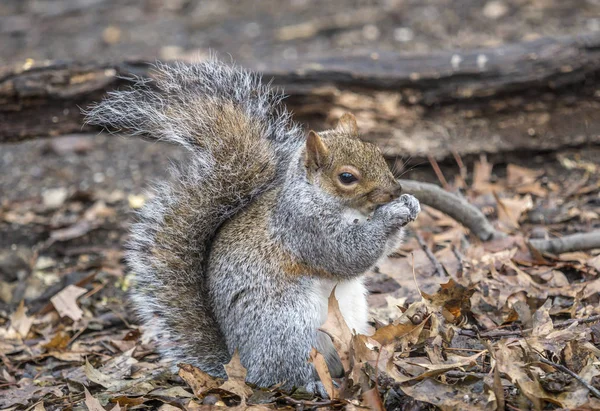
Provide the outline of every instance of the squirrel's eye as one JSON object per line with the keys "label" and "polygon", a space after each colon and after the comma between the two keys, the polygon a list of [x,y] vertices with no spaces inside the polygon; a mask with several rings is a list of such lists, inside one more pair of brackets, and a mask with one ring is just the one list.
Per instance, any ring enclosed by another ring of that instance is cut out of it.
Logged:
{"label": "squirrel's eye", "polygon": [[338,178],[342,184],[349,185],[359,180],[358,179],[358,178],[351,173],[347,172],[342,172],[344,173],[339,174]]}

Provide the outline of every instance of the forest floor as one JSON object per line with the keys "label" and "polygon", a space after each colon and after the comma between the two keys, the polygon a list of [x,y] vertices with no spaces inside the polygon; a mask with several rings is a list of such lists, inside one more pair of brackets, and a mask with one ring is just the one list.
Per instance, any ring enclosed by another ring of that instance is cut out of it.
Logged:
{"label": "forest floor", "polygon": [[[490,164],[483,158],[469,166],[440,165],[450,191],[458,192],[485,214],[506,237],[482,243],[457,222],[427,206],[411,228],[405,245],[369,275],[371,315],[378,330],[374,337],[353,336],[353,364],[348,364],[355,386],[335,393],[340,401],[324,401],[272,391],[225,386],[185,367],[177,374],[170,373],[159,360],[151,341],[145,340],[126,301],[131,274],[123,262],[123,245],[135,213],[146,201],[147,176],[165,179],[169,163],[184,156],[175,146],[105,135],[79,135],[3,146],[1,169],[14,169],[17,161],[21,171],[3,179],[0,189],[5,194],[0,210],[1,247],[0,276],[0,408],[78,409],[84,401],[89,409],[99,410],[97,401],[106,406],[192,409],[213,402],[239,407],[241,399],[247,404],[313,408],[369,405],[379,397],[364,394],[376,381],[386,409],[429,409],[433,406],[489,409],[503,404],[512,410],[545,407],[596,409],[600,404],[583,383],[541,358],[563,365],[593,387],[600,390],[599,345],[600,250],[543,255],[529,248],[526,241],[600,229],[600,168],[595,151],[542,155],[520,164]],[[402,177],[423,180],[435,178],[429,164],[422,164]],[[331,335],[351,336],[342,323],[328,324]]]}
{"label": "forest floor", "polygon": [[[169,164],[185,157],[177,147],[116,136],[81,134],[0,146],[0,410],[202,409],[212,404],[231,407],[310,409],[314,408],[431,409],[600,409],[600,249],[553,254],[537,252],[528,241],[600,230],[600,148],[592,146],[558,152],[508,153],[502,158],[446,159],[438,164],[442,175],[434,173],[435,163],[406,159],[404,178],[433,182],[463,197],[484,213],[504,237],[483,242],[458,223],[437,210],[425,206],[400,249],[369,275],[371,316],[377,332],[371,336],[353,336],[339,319],[334,303],[326,327],[342,354],[346,353],[348,376],[335,387],[323,376],[333,400],[318,399],[299,391],[291,393],[245,386],[242,366],[234,360],[228,368],[230,379],[226,384],[185,365],[175,374],[160,361],[152,341],[146,340],[127,302],[132,275],[122,259],[129,226],[148,198],[146,189],[151,181],[167,178]],[[426,52],[442,49],[488,47],[550,35],[565,35],[600,29],[599,1],[525,0],[478,1],[474,0],[398,0],[375,2],[257,1],[250,7],[234,1],[76,0],[57,1],[9,0],[0,3],[0,61],[7,64],[32,59],[120,60],[125,59],[172,59],[206,55],[209,50],[230,54],[237,62],[259,68],[277,59],[296,61],[305,56],[374,48],[393,51]]]}

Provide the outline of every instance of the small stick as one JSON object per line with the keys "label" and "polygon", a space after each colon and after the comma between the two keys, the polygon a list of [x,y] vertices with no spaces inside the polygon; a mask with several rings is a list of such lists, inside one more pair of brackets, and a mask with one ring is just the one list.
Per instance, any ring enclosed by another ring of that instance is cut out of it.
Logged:
{"label": "small stick", "polygon": [[449,190],[449,185],[442,172],[437,162],[433,156],[431,155],[427,155],[428,159],[437,177],[445,190]]}
{"label": "small stick", "polygon": [[458,278],[462,278],[464,274],[464,271],[463,256],[458,247],[453,245],[452,248],[453,253],[458,262],[459,266],[458,267],[457,274]]}
{"label": "small stick", "polygon": [[426,254],[432,264],[433,264],[436,274],[441,277],[444,277],[446,274],[444,269],[440,263],[422,237],[417,231],[414,231],[415,236],[420,245],[422,249]]}
{"label": "small stick", "polygon": [[539,360],[543,363],[551,366],[561,371],[570,375],[578,381],[583,385],[596,397],[600,399],[600,391],[591,385],[581,377],[566,367],[560,364],[558,364],[545,358],[540,355]]}
{"label": "small stick", "polygon": [[600,321],[600,315],[594,315],[589,317],[580,319],[570,319],[554,323],[554,327],[563,327],[568,326],[574,323],[578,323],[583,324],[593,322]]}
{"label": "small stick", "polygon": [[339,400],[329,400],[319,401],[297,400],[288,396],[284,396],[279,399],[291,404],[304,407],[305,406],[318,408],[333,405],[341,403]]}
{"label": "small stick", "polygon": [[459,154],[456,150],[452,150],[452,154],[459,168],[459,171],[461,179],[462,179],[464,183],[467,177],[467,169],[462,160],[462,159]]}
{"label": "small stick", "polygon": [[[461,335],[474,337],[493,338],[497,338],[515,336],[520,336],[527,333],[533,331],[529,327],[528,329],[518,330],[497,330],[485,331],[478,333],[474,331],[465,329],[458,330]],[[560,328],[569,326],[575,323],[584,324],[593,322],[600,321],[600,315],[594,315],[589,317],[580,319],[571,319],[562,321],[558,321],[554,324],[554,328]]]}

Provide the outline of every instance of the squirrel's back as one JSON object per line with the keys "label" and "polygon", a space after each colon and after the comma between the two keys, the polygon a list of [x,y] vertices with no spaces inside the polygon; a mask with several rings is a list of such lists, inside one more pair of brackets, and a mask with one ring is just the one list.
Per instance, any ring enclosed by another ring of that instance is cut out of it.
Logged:
{"label": "squirrel's back", "polygon": [[133,291],[134,304],[148,332],[154,335],[164,356],[177,362],[191,363],[214,375],[225,376],[222,364],[228,362],[229,356],[223,337],[212,312],[206,288],[206,263],[212,240],[220,226],[255,198],[278,183],[287,165],[287,158],[304,140],[301,132],[281,103],[282,95],[263,85],[257,75],[213,61],[192,65],[158,65],[153,80],[140,80],[130,89],[110,93],[107,98],[86,113],[88,123],[180,144],[191,152],[188,161],[174,168],[172,182],[159,184],[154,189],[154,196],[141,211],[139,221],[134,224],[127,257],[135,276]]}

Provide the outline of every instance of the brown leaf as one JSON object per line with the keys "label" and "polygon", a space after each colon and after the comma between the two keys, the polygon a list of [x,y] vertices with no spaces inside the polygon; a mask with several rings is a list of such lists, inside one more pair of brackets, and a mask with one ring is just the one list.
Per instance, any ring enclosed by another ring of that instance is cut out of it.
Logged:
{"label": "brown leaf", "polygon": [[92,366],[86,358],[85,367],[84,365],[85,374],[89,381],[91,381],[104,387],[104,388],[111,389],[115,384],[115,380],[110,376],[103,373],[97,369]]}
{"label": "brown leaf", "polygon": [[28,317],[26,314],[27,310],[24,305],[24,301],[21,301],[16,311],[12,314],[11,319],[11,326],[22,338],[26,338],[32,325],[34,320],[33,317]]}
{"label": "brown leaf", "polygon": [[178,374],[190,387],[194,393],[198,398],[202,398],[203,393],[211,389],[219,387],[220,381],[201,370],[189,364],[183,363],[178,364],[179,370]]}
{"label": "brown leaf", "polygon": [[510,228],[519,228],[519,221],[522,214],[533,207],[533,201],[529,195],[522,197],[516,197],[511,199],[505,198],[501,199],[496,194],[495,197],[498,204],[498,219]]}
{"label": "brown leaf", "polygon": [[438,309],[447,321],[455,323],[470,311],[470,298],[476,290],[474,288],[465,287],[457,283],[451,278],[444,284],[440,284],[440,289],[436,294],[430,295],[423,292],[421,293],[424,299],[429,300],[431,307]]}
{"label": "brown leaf", "polygon": [[92,396],[88,390],[84,386],[85,396],[85,404],[87,407],[89,411],[106,411],[104,408],[97,399]]}
{"label": "brown leaf", "polygon": [[535,182],[538,178],[544,174],[544,170],[534,170],[512,164],[507,165],[507,182],[509,186],[516,186],[525,184],[529,184]]}
{"label": "brown leaf", "polygon": [[539,337],[544,337],[551,333],[554,329],[553,323],[551,318],[549,312],[552,306],[552,302],[548,299],[535,313],[533,316],[533,327],[532,336]]}
{"label": "brown leaf", "polygon": [[444,410],[467,410],[471,411],[482,410],[492,410],[497,409],[492,393],[482,392],[474,387],[464,384],[460,385],[456,384],[452,385],[447,385],[432,379],[427,379],[411,386],[401,386],[400,389],[407,395],[417,400],[429,403],[437,406]]}
{"label": "brown leaf", "polygon": [[408,348],[410,345],[414,345],[418,340],[420,334],[428,318],[429,309],[424,302],[415,302],[409,306],[407,310],[403,313],[401,317],[393,323],[378,329],[371,338],[382,345],[387,345],[394,342],[404,348]]}
{"label": "brown leaf", "polygon": [[377,387],[375,387],[363,393],[363,400],[370,410],[379,411],[385,411],[382,400]]}
{"label": "brown leaf", "polygon": [[352,332],[346,323],[340,310],[338,302],[335,296],[335,286],[328,299],[328,314],[327,319],[320,329],[329,335],[332,339],[333,344],[339,356],[345,371],[350,370],[352,366],[351,361],[351,354]]}
{"label": "brown leaf", "polygon": [[252,390],[245,382],[247,371],[242,365],[238,351],[236,349],[229,363],[224,365],[225,370],[228,378],[219,388],[233,393],[238,395],[242,398],[242,402],[245,403],[245,400],[252,394]]}
{"label": "brown leaf", "polygon": [[448,354],[448,358],[445,363],[433,364],[428,358],[424,357],[409,358],[403,359],[398,359],[394,361],[397,366],[404,370],[406,375],[395,375],[394,378],[398,382],[402,383],[414,380],[421,380],[425,378],[434,377],[447,371],[452,369],[466,367],[472,365],[477,365],[476,360],[488,351],[484,350],[472,356],[466,357]]}
{"label": "brown leaf", "polygon": [[64,350],[67,346],[70,340],[70,335],[63,331],[58,331],[51,340],[47,343],[42,346],[49,350],[55,349],[58,350]]}
{"label": "brown leaf", "polygon": [[492,172],[493,165],[486,160],[488,159],[484,156],[481,156],[480,160],[475,163],[473,173],[473,180],[472,189],[479,192],[485,192],[489,190],[490,184],[490,180]]}
{"label": "brown leaf", "polygon": [[83,312],[77,305],[76,299],[87,292],[86,288],[82,288],[75,285],[69,285],[50,299],[51,302],[61,317],[65,317],[66,316],[70,318],[75,322],[81,319]]}
{"label": "brown leaf", "polygon": [[310,353],[310,361],[314,366],[320,379],[324,386],[330,399],[339,398],[339,392],[335,387],[326,362],[324,356],[320,353],[313,347]]}

